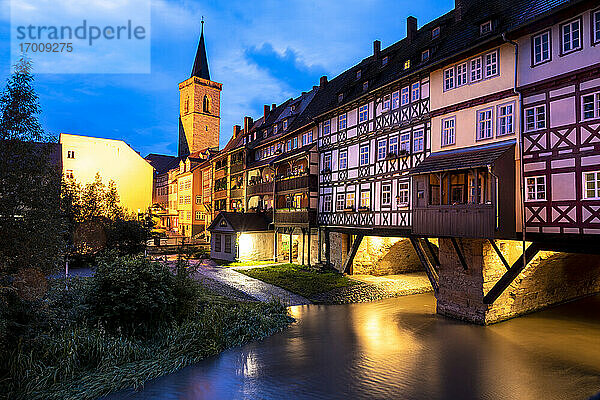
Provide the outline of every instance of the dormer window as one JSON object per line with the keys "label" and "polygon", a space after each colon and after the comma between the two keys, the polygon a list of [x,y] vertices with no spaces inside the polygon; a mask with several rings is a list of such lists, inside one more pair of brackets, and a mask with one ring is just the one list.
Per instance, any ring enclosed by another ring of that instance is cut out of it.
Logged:
{"label": "dormer window", "polygon": [[363,82],[363,91],[369,90],[368,89],[368,81],[364,81],[366,82]]}
{"label": "dormer window", "polygon": [[431,50],[427,49],[423,51],[421,56],[421,60],[424,61],[428,60],[430,56],[430,51]]}
{"label": "dormer window", "polygon": [[343,94],[344,93],[339,93],[338,96],[338,103],[341,103],[342,102],[344,97]]}
{"label": "dormer window", "polygon": [[278,130],[278,126],[275,124],[273,127],[273,133],[274,135],[277,134]]}
{"label": "dormer window", "polygon": [[382,59],[382,66],[383,66],[387,65],[389,58],[390,57],[386,56]]}
{"label": "dormer window", "polygon": [[283,126],[283,130],[287,130],[288,124],[288,123],[287,119],[284,119],[282,124]]}
{"label": "dormer window", "polygon": [[404,64],[404,68],[405,70],[410,68],[410,64],[411,66],[410,60],[406,60]]}
{"label": "dormer window", "polygon": [[492,22],[493,21],[489,20],[480,25],[480,35],[485,35],[491,32],[492,30]]}
{"label": "dormer window", "polygon": [[436,27],[431,31],[432,39],[434,39],[440,36],[440,31],[441,31],[439,26],[437,27]]}
{"label": "dormer window", "polygon": [[356,79],[360,79],[362,75],[361,71],[362,72],[359,68],[359,70],[357,70],[356,75]]}

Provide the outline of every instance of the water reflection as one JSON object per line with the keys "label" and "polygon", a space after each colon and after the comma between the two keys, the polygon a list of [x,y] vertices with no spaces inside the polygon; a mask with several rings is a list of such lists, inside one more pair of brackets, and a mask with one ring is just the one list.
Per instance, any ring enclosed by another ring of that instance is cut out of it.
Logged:
{"label": "water reflection", "polygon": [[435,315],[435,298],[427,294],[362,304],[335,306],[293,306],[291,312],[298,321],[290,329],[259,342],[231,350],[174,374],[153,381],[141,392],[125,391],[106,398],[111,400],[132,399],[346,399],[350,398],[389,399],[585,399],[600,390],[600,295],[489,327],[473,326]]}

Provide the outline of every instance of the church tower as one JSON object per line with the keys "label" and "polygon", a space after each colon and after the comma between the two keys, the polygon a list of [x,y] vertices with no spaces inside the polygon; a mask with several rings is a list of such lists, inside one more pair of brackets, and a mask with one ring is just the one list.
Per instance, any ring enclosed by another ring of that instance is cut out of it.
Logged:
{"label": "church tower", "polygon": [[194,152],[219,147],[220,123],[220,93],[222,89],[222,84],[210,80],[209,70],[204,40],[203,27],[204,23],[202,19],[202,28],[194,63],[190,77],[179,84],[180,98],[179,137],[178,155],[182,157]]}

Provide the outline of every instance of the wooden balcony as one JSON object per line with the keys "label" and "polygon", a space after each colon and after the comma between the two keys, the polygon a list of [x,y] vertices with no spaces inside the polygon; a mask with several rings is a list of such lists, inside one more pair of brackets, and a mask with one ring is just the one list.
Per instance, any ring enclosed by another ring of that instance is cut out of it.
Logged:
{"label": "wooden balcony", "polygon": [[460,205],[440,205],[417,208],[413,209],[413,234],[417,235],[439,237],[447,236],[452,237],[483,238],[493,238],[496,232],[495,215],[495,210],[493,204],[462,204]]}
{"label": "wooden balcony", "polygon": [[230,193],[230,197],[233,198],[241,198],[243,195],[243,188],[239,188],[235,189],[231,189]]}
{"label": "wooden balcony", "polygon": [[295,190],[304,189],[309,189],[316,192],[318,183],[317,182],[318,179],[316,175],[303,175],[301,176],[281,178],[276,182],[276,191],[279,192]]}
{"label": "wooden balcony", "polygon": [[317,215],[316,210],[300,209],[278,209],[275,213],[275,224],[280,225],[284,225],[288,224],[293,225],[308,225],[312,226],[316,224],[316,217]]}
{"label": "wooden balcony", "polygon": [[249,196],[253,195],[268,194],[272,194],[273,192],[273,182],[265,182],[261,183],[255,184],[250,185],[250,183],[247,187],[247,195]]}
{"label": "wooden balcony", "polygon": [[222,178],[226,176],[227,174],[227,167],[222,167],[222,168],[215,170],[214,180],[217,180]]}
{"label": "wooden balcony", "polygon": [[214,192],[213,194],[213,198],[214,200],[218,200],[225,199],[227,196],[227,189],[222,189],[224,190],[219,190]]}

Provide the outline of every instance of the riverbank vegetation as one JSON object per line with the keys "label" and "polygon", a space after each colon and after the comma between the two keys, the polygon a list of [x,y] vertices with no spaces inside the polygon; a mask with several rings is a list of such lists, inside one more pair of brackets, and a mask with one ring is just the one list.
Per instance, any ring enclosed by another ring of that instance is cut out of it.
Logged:
{"label": "riverbank vegetation", "polygon": [[310,299],[319,294],[324,293],[337,288],[353,286],[360,283],[343,275],[336,271],[317,271],[304,266],[293,264],[281,264],[257,268],[237,270],[240,272],[251,277],[280,287],[307,298]]}

